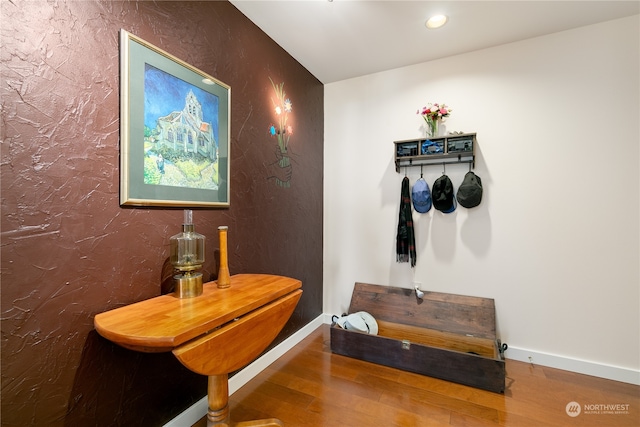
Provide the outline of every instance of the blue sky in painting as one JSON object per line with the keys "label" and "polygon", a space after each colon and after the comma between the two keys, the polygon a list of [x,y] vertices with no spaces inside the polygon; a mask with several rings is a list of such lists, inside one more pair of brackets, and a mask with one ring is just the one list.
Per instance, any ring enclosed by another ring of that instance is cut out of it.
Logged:
{"label": "blue sky in painting", "polygon": [[152,129],[156,128],[156,122],[159,117],[163,117],[175,111],[182,111],[185,105],[186,96],[191,89],[200,103],[201,103],[203,111],[203,121],[212,124],[214,137],[218,142],[218,113],[219,101],[218,97],[195,86],[171,75],[148,64],[145,64],[144,97],[144,119],[145,125]]}

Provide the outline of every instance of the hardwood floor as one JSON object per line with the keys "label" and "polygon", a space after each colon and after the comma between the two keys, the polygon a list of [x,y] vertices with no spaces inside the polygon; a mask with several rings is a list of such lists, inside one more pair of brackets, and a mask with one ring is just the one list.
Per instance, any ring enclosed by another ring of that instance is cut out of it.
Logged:
{"label": "hardwood floor", "polygon": [[[628,384],[515,361],[507,360],[506,393],[498,394],[374,364],[330,353],[329,325],[322,326],[230,397],[231,418],[234,422],[273,417],[279,418],[286,426],[315,426],[330,427],[453,426],[464,427],[487,426],[540,427],[550,426],[640,427],[640,387]],[[577,417],[569,417],[566,406],[571,402],[579,402],[581,411]],[[206,426],[206,418],[193,426]],[[604,405],[618,405],[614,409]],[[616,408],[626,413],[615,413]],[[614,413],[604,413],[612,409]]]}

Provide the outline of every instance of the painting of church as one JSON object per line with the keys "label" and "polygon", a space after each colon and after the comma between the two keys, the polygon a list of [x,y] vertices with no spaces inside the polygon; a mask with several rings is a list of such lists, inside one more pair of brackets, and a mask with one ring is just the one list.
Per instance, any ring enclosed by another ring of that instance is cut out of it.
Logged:
{"label": "painting of church", "polygon": [[213,162],[217,160],[217,153],[218,145],[214,137],[211,123],[203,121],[202,106],[191,89],[185,99],[185,105],[182,111],[175,111],[163,117],[157,118],[157,141],[159,145],[168,147],[174,150],[187,152],[198,153],[208,158]]}

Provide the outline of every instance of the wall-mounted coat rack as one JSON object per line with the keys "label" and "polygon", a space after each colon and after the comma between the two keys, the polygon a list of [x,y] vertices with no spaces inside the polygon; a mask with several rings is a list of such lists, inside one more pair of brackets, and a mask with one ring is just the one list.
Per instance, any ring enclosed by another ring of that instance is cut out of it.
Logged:
{"label": "wall-mounted coat rack", "polygon": [[475,168],[475,159],[476,133],[467,133],[424,139],[394,141],[395,153],[395,164],[396,172],[400,172],[401,167],[411,166],[434,165],[441,165],[449,163],[470,163],[471,168]]}

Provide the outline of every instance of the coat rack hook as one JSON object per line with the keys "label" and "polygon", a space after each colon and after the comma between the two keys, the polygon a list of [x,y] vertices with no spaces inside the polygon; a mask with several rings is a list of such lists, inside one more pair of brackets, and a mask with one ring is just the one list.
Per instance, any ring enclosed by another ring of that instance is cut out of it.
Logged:
{"label": "coat rack hook", "polygon": [[423,178],[423,165],[421,165],[421,168],[420,177]]}
{"label": "coat rack hook", "polygon": [[445,175],[446,175],[446,164],[447,163],[443,162],[443,170],[442,174]]}

